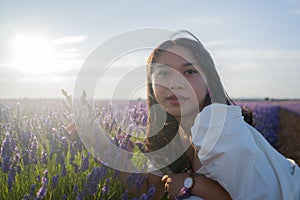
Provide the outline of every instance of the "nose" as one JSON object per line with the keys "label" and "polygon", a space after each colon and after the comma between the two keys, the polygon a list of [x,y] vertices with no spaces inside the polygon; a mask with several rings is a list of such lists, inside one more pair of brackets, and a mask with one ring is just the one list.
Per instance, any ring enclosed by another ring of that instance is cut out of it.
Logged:
{"label": "nose", "polygon": [[171,74],[173,75],[172,76],[169,81],[169,88],[174,90],[179,89],[184,89],[186,84],[186,81],[184,77],[180,74],[176,72]]}

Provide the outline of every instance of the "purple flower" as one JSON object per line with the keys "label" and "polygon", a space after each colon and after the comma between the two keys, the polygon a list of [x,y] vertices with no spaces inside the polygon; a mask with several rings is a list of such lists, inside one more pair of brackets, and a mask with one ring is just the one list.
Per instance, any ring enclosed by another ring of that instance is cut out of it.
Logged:
{"label": "purple flower", "polygon": [[146,178],[147,177],[143,174],[133,173],[127,178],[126,183],[127,183],[129,187],[133,187],[134,185],[135,184],[136,184],[136,188],[139,190],[141,187],[141,186],[145,180]]}
{"label": "purple flower", "polygon": [[43,176],[42,179],[42,185],[48,185],[48,178]]}
{"label": "purple flower", "polygon": [[48,164],[47,156],[47,152],[43,150],[41,156],[41,163]]}
{"label": "purple flower", "polygon": [[29,154],[28,150],[24,150],[22,155],[23,159],[23,163],[25,166],[29,164]]}
{"label": "purple flower", "polygon": [[98,185],[101,180],[107,175],[107,170],[106,166],[102,165],[100,166],[102,167],[95,167],[93,168],[91,173],[89,174],[88,174],[86,182],[84,183],[83,194],[85,195],[89,195],[87,194],[93,195],[97,192],[98,188]]}
{"label": "purple flower", "polygon": [[74,167],[74,171],[76,174],[79,170],[79,167],[75,162],[71,161],[69,161],[69,165],[70,164]]}
{"label": "purple flower", "polygon": [[110,179],[108,179],[110,178],[106,179],[106,183],[104,185],[102,189],[102,193],[106,195],[107,195],[109,189],[110,183]]}
{"label": "purple flower", "polygon": [[2,168],[4,173],[7,173],[9,169],[10,161],[12,152],[11,151],[11,146],[9,136],[9,134],[7,133],[5,138],[3,142],[2,141],[1,152],[1,156],[3,159]]}
{"label": "purple flower", "polygon": [[254,101],[246,102],[248,101],[244,102],[237,103],[242,107],[245,107],[251,110],[253,114],[254,127],[259,131],[274,148],[278,149],[279,147],[278,137],[279,127],[279,116],[280,106],[269,102],[260,101],[256,102]]}
{"label": "purple flower", "polygon": [[67,200],[67,195],[65,194],[63,194],[63,198],[61,199],[66,200]]}
{"label": "purple flower", "polygon": [[61,166],[61,176],[64,177],[66,176],[67,172],[65,163],[64,162]]}
{"label": "purple flower", "polygon": [[50,159],[52,159],[53,155],[54,154],[55,154],[58,148],[58,144],[57,139],[56,141],[54,134],[53,137],[51,141],[50,142],[50,148],[51,146],[50,151]]}
{"label": "purple flower", "polygon": [[152,199],[156,191],[156,189],[154,185],[151,185],[148,190],[147,198],[150,200],[151,199]]}
{"label": "purple flower", "polygon": [[51,183],[53,189],[54,188],[57,186],[58,182],[58,175],[56,175],[52,177],[52,185]]}
{"label": "purple flower", "polygon": [[83,149],[83,145],[80,140],[78,141],[76,141],[75,146],[77,150],[77,151],[81,153]]}
{"label": "purple flower", "polygon": [[16,172],[17,174],[16,170],[14,166],[10,166],[12,167],[9,167],[8,176],[8,187],[10,191],[12,188],[13,182],[15,182]]}
{"label": "purple flower", "polygon": [[79,193],[77,196],[77,200],[84,200],[83,195]]}
{"label": "purple flower", "polygon": [[2,169],[4,173],[7,173],[9,169],[10,163],[10,156],[9,155],[5,155],[3,158]]}
{"label": "purple flower", "polygon": [[76,184],[73,189],[72,193],[74,194],[78,192],[78,185]]}
{"label": "purple flower", "polygon": [[9,191],[11,191],[13,183],[14,180],[12,179],[14,179],[12,174],[10,173],[9,172],[8,179],[8,187]]}
{"label": "purple flower", "polygon": [[74,148],[73,144],[74,143],[70,144],[70,157],[69,161],[71,161],[71,162],[75,160],[75,157],[77,153],[75,148]]}
{"label": "purple flower", "polygon": [[128,191],[126,190],[127,191],[123,192],[122,196],[122,200],[129,200]]}
{"label": "purple flower", "polygon": [[36,181],[39,182],[41,180],[40,175],[37,175],[36,177]]}
{"label": "purple flower", "polygon": [[47,188],[44,184],[39,190],[37,193],[36,199],[37,197],[37,199],[41,199],[45,198],[47,192]]}
{"label": "purple flower", "polygon": [[82,157],[81,167],[80,168],[82,172],[83,172],[87,170],[88,170],[89,166],[89,161],[90,153],[87,153],[89,154],[85,157]]}
{"label": "purple flower", "polygon": [[61,140],[61,148],[64,153],[64,155],[67,155],[68,151],[68,141],[66,137],[62,137]]}
{"label": "purple flower", "polygon": [[17,165],[16,168],[17,173],[19,174],[21,171],[21,166],[19,165]]}
{"label": "purple flower", "polygon": [[34,164],[37,164],[37,159],[38,161],[37,157],[38,143],[37,139],[35,135],[32,136],[32,141],[30,151],[30,162]]}
{"label": "purple flower", "polygon": [[41,182],[43,186],[47,186],[48,184],[48,170],[45,170],[44,172],[44,176],[42,177],[42,181]]}
{"label": "purple flower", "polygon": [[148,200],[148,196],[144,193],[140,195],[139,200]]}
{"label": "purple flower", "polygon": [[3,140],[1,148],[1,156],[4,157],[5,155],[9,155],[10,157],[11,153],[10,142],[9,136],[10,137],[9,133],[6,133],[5,139]]}
{"label": "purple flower", "polygon": [[56,160],[56,164],[58,164],[63,165],[63,164],[65,161],[65,157],[61,152],[60,150],[57,154]]}
{"label": "purple flower", "polygon": [[139,200],[151,200],[153,198],[155,191],[156,191],[154,186],[152,185],[151,185],[148,190],[148,193],[147,194],[143,193],[139,198]]}
{"label": "purple flower", "polygon": [[33,183],[30,187],[29,197],[34,197],[36,185],[34,184]]}
{"label": "purple flower", "polygon": [[123,149],[129,152],[133,152],[132,151],[134,147],[134,142],[131,140],[129,139],[133,136],[131,134],[128,134],[124,135],[117,135],[118,142],[118,146]]}
{"label": "purple flower", "polygon": [[135,144],[143,154],[144,153],[146,152],[145,147],[143,142],[138,141],[136,142],[135,143]]}
{"label": "purple flower", "polygon": [[22,200],[36,200],[35,190],[35,186],[33,183],[30,188],[30,190],[29,194],[25,195],[24,196]]}

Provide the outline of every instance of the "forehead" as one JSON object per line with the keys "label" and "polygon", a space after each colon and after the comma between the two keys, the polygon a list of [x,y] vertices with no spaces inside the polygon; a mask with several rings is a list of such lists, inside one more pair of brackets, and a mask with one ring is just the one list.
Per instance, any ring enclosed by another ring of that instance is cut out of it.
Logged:
{"label": "forehead", "polygon": [[171,66],[183,64],[189,62],[187,63],[192,63],[196,64],[197,62],[193,55],[187,48],[179,46],[174,46],[167,49],[162,53],[158,57],[156,61],[158,63],[159,63]]}

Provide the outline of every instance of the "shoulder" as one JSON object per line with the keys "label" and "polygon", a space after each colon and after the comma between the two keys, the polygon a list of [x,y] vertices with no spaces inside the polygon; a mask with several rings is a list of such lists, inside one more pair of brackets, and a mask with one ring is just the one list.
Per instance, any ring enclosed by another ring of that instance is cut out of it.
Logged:
{"label": "shoulder", "polygon": [[191,129],[199,129],[200,124],[203,128],[208,128],[208,126],[213,126],[224,125],[225,121],[230,121],[234,119],[237,120],[243,121],[242,112],[240,106],[222,104],[216,103],[214,103],[204,107],[202,111],[198,113],[194,121],[194,125]]}
{"label": "shoulder", "polygon": [[237,117],[242,115],[242,112],[240,107],[235,105],[230,105],[217,103],[213,103],[203,108],[204,109],[200,112],[199,113],[197,117],[199,117],[205,115],[225,115],[231,117]]}

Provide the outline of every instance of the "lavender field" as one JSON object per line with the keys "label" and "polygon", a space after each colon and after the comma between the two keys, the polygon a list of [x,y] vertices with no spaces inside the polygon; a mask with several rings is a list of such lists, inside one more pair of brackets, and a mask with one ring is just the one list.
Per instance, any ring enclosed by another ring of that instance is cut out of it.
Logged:
{"label": "lavender field", "polygon": [[[142,148],[140,141],[131,138],[132,134],[144,135],[147,116],[145,101],[133,101],[128,105],[124,102],[119,102],[119,105],[111,105],[107,102],[96,102],[96,112],[91,111],[90,106],[85,99],[81,99],[81,107],[77,112],[72,112],[70,97],[65,93],[66,100],[0,100],[0,143],[1,147],[0,154],[0,199],[133,199],[128,194],[127,189],[134,184],[141,184],[144,177],[133,173],[127,181],[128,188],[122,188],[120,183],[117,179],[118,171],[110,168],[100,161],[94,158],[92,153],[88,151],[82,143],[74,123],[76,115],[81,115],[83,119],[90,120],[89,116],[98,114],[94,119],[102,127],[110,133],[109,137],[113,143],[123,149],[130,150]],[[236,101],[238,105],[249,108],[253,111],[255,126],[271,144],[285,155],[294,159],[299,163],[300,159],[300,131],[300,101]],[[134,199],[151,199],[156,189],[151,187],[147,193]],[[115,122],[114,117],[118,118],[119,125]],[[132,147],[134,143],[138,148]]]}

